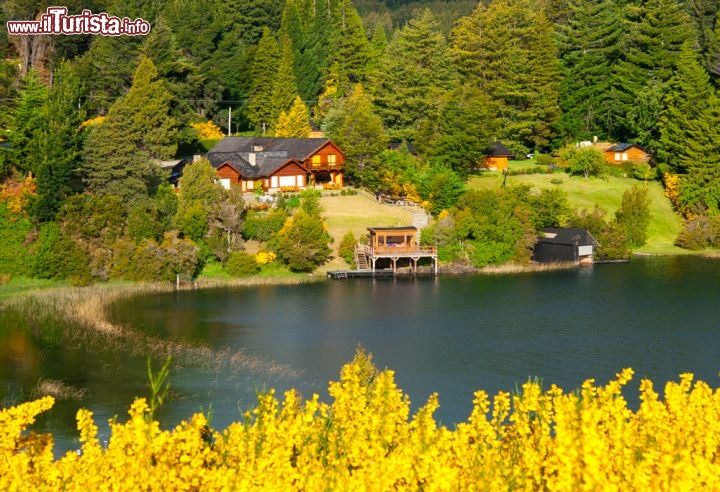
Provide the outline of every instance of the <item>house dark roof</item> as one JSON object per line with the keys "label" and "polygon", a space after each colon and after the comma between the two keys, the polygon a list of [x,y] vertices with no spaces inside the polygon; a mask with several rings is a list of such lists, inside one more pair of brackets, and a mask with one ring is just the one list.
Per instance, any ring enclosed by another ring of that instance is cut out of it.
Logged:
{"label": "house dark roof", "polygon": [[597,246],[599,244],[590,233],[586,229],[574,228],[543,228],[540,233],[538,240],[539,242],[548,243],[583,246],[592,245]]}
{"label": "house dark roof", "polygon": [[623,152],[633,147],[636,147],[644,152],[647,152],[642,147],[636,144],[632,143],[618,143],[606,149],[606,152]]}
{"label": "house dark roof", "polygon": [[491,146],[486,149],[485,154],[490,157],[490,156],[495,157],[512,157],[514,154],[503,144],[499,141],[495,141]]}
{"label": "house dark roof", "polygon": [[412,155],[418,155],[418,153],[413,143],[414,142],[390,142],[387,147],[391,150],[397,151],[401,149],[404,145],[408,153]]}
{"label": "house dark roof", "polygon": [[252,178],[268,176],[284,165],[293,160],[302,163],[330,141],[326,138],[290,138],[268,137],[225,137],[208,152],[207,157],[211,164],[216,168],[226,163],[230,164],[246,178]]}
{"label": "house dark roof", "polygon": [[190,161],[190,159],[182,159],[172,167],[169,175],[168,180],[171,184],[176,185],[183,174],[184,168]]}

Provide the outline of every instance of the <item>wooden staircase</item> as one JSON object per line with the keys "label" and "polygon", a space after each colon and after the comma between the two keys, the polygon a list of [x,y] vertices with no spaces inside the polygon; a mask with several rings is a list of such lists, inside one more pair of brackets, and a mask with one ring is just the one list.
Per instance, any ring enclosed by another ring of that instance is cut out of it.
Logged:
{"label": "wooden staircase", "polygon": [[354,256],[357,271],[358,270],[368,270],[369,266],[367,250],[367,246],[360,244],[356,244]]}

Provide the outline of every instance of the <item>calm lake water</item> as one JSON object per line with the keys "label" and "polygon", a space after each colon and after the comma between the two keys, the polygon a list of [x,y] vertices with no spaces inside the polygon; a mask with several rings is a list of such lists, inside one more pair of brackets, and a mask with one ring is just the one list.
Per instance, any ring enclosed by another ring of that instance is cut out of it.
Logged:
{"label": "calm lake water", "polygon": [[[338,378],[341,365],[351,360],[358,343],[372,353],[377,367],[394,369],[399,386],[410,396],[414,410],[433,392],[439,393],[441,406],[435,417],[447,426],[468,419],[474,390],[511,391],[530,378],[540,378],[547,388],[553,382],[570,391],[590,377],[603,385],[625,366],[637,371],[628,391],[631,402],[641,378],[652,378],[657,389],[687,371],[716,387],[720,385],[720,261],[678,257],[635,258],[628,264],[596,265],[590,269],[511,276],[474,276],[330,281],[304,285],[208,290],[146,296],[114,305],[113,318],[147,333],[180,342],[208,346],[223,354],[240,350],[259,361],[249,369],[235,370],[197,363],[172,367],[170,381],[174,396],[160,418],[169,427],[199,410],[213,409],[213,427],[224,428],[254,403],[256,390],[297,388],[306,398],[317,392],[327,401],[327,382]],[[88,392],[84,401],[62,401],[38,424],[41,430],[54,432],[58,451],[78,447],[74,415],[79,405],[92,409],[103,433],[107,433],[106,421],[115,415],[124,420],[133,397],[147,395],[146,356],[64,344],[8,326],[8,320],[0,320],[0,392],[5,402],[29,393],[40,379],[53,379]]]}

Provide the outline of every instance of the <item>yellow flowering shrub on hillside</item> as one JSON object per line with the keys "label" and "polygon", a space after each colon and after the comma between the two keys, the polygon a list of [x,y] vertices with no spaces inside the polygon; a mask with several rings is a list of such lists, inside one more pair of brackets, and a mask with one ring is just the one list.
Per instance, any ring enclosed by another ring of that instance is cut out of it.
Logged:
{"label": "yellow flowering shrub on hillside", "polygon": [[22,214],[26,212],[32,197],[36,195],[37,190],[36,181],[32,175],[29,175],[21,180],[11,178],[4,183],[0,185],[0,202],[6,203],[9,211],[13,214]]}
{"label": "yellow flowering shrub on hillside", "polygon": [[274,262],[277,258],[276,253],[271,251],[258,251],[255,256],[256,263],[259,265],[263,265],[268,264]]}
{"label": "yellow flowering shrub on hillside", "polygon": [[222,132],[218,126],[212,121],[205,122],[192,123],[191,127],[197,130],[199,137],[203,139],[220,139],[224,136]]}
{"label": "yellow flowering shrub on hillside", "polygon": [[641,381],[639,410],[629,409],[621,391],[632,376],[630,368],[603,387],[588,379],[577,392],[567,393],[554,385],[544,392],[536,382],[528,382],[515,394],[500,392],[491,400],[483,390],[475,393],[472,415],[453,430],[437,424],[432,415],[439,405],[436,394],[412,417],[409,399],[396,385],[392,370],[369,374],[366,363],[358,359],[342,368],[340,380],[329,384],[330,403],[322,403],[316,394],[304,402],[296,391],[286,392],[281,402],[272,391],[260,397],[257,406],[225,430],[212,430],[201,413],[170,430],[162,430],[158,422],[148,419],[149,409],[145,399],[137,399],[131,406],[127,421],[111,421],[111,436],[106,447],[100,445],[91,412],[78,411],[81,450],[54,460],[51,436],[25,433],[37,415],[53,406],[50,397],[0,411],[0,490],[307,490],[365,490],[370,491],[403,490],[449,491],[468,490],[644,490],[720,490],[720,393],[687,373],[665,386],[662,400],[649,380]]}

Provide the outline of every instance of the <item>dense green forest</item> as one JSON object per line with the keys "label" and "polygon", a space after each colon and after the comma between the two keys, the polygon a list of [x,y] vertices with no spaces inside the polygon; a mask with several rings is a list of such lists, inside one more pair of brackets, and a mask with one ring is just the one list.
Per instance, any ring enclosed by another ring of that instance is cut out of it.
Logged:
{"label": "dense green forest", "polygon": [[[290,206],[282,217],[254,216],[239,196],[214,189],[210,169],[198,170],[200,192],[173,194],[155,162],[203,152],[219,133],[202,131],[215,125],[224,133],[306,136],[312,122],[347,153],[347,180],[360,187],[416,197],[436,215],[446,209],[452,218],[464,210],[489,217],[505,202],[511,215],[534,204],[526,189],[486,198],[496,209],[479,207],[465,194],[464,179],[477,168],[492,141],[500,140],[517,155],[533,153],[574,172],[587,156],[569,151],[578,141],[634,142],[651,151],[658,172],[676,209],[688,220],[681,244],[698,248],[720,243],[718,215],[720,200],[720,0],[495,0],[477,4],[469,1],[329,0],[106,0],[65,2],[71,15],[84,10],[149,21],[153,29],[147,36],[9,36],[6,21],[36,19],[50,4],[29,0],[4,1],[0,14],[0,166],[3,252],[0,256],[0,273],[88,279],[166,277],[179,272],[194,272],[209,260],[227,261],[249,229],[267,235],[268,247],[293,269],[308,270],[328,256],[323,247],[311,265],[291,266],[293,255],[279,246],[299,228],[321,242],[320,212],[309,195],[303,198],[304,213],[285,224]],[[515,245],[487,250],[479,264],[522,257],[516,245],[546,219],[527,215],[510,228]],[[460,242],[476,233],[478,244],[487,238],[471,227],[455,239]],[[568,224],[568,213],[555,213],[555,226]],[[398,150],[388,150],[389,142],[405,142]]]}

